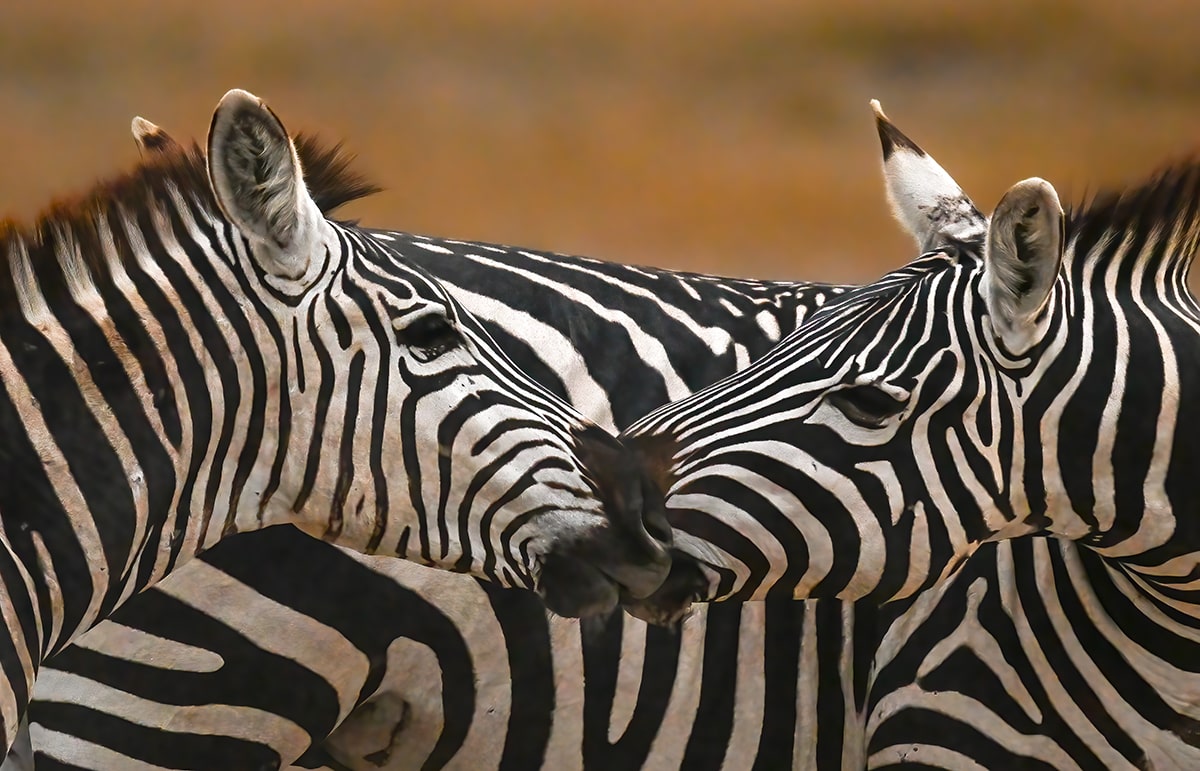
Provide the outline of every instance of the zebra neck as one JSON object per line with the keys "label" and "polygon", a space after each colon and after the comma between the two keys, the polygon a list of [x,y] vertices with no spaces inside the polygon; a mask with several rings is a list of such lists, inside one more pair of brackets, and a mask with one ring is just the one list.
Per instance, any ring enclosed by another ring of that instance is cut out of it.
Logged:
{"label": "zebra neck", "polygon": [[30,672],[44,656],[56,651],[183,560],[212,544],[224,533],[261,523],[258,497],[278,449],[279,388],[268,388],[265,362],[273,359],[270,331],[236,299],[232,261],[215,254],[216,229],[193,212],[131,238],[129,222],[107,241],[109,249],[137,252],[135,260],[102,254],[81,271],[61,239],[48,245],[19,245],[8,256],[18,302],[0,310],[0,452],[5,462],[0,477],[0,577],[8,594],[4,615],[14,646],[0,657]]}

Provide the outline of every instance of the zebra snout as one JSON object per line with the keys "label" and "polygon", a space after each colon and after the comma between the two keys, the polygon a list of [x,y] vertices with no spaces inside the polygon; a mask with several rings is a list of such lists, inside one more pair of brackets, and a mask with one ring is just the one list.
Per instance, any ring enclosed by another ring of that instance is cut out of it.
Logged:
{"label": "zebra snout", "polygon": [[[632,562],[663,571],[660,581],[670,561],[666,553],[673,542],[673,531],[667,521],[662,491],[642,462],[641,454],[627,448],[614,437],[595,425],[576,433],[578,455],[604,506],[606,518],[613,524],[613,530],[629,549]],[[639,591],[648,581],[638,581],[639,587],[622,584],[631,591]],[[659,587],[655,583],[648,591]]]}
{"label": "zebra snout", "polygon": [[664,495],[644,471],[639,455],[626,448],[615,438],[597,427],[591,426],[575,431],[576,455],[597,499],[602,503],[604,523],[594,521],[570,538],[562,539],[541,555],[536,588],[550,610],[561,616],[582,617],[608,614],[621,601],[653,595],[668,578],[672,563],[669,551],[673,540],[673,532],[665,517]]}

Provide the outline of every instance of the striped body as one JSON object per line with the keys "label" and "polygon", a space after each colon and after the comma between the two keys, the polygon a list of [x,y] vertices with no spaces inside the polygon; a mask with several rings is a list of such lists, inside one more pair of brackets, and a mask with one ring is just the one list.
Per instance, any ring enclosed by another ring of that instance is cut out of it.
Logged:
{"label": "striped body", "polygon": [[1194,625],[1153,608],[1125,567],[1073,542],[1051,538],[1024,538],[982,546],[946,584],[921,595],[909,606],[886,609],[872,676],[865,723],[867,768],[878,769],[917,764],[941,768],[1120,769],[1186,770],[1200,767],[1200,666],[1197,662]]}

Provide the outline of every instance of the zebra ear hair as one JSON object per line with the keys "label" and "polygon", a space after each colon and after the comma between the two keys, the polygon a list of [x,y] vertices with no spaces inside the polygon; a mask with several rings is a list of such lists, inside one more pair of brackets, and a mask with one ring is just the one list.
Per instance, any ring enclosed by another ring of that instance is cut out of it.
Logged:
{"label": "zebra ear hair", "polygon": [[162,128],[139,116],[132,119],[131,129],[135,143],[141,153],[153,155],[164,155],[184,152],[182,146]]}
{"label": "zebra ear hair", "polygon": [[885,115],[878,100],[871,100],[883,154],[883,168],[888,199],[895,217],[916,240],[922,253],[961,243],[980,243],[986,234],[987,220],[951,176],[925,151],[896,127]]}
{"label": "zebra ear hair", "polygon": [[992,216],[985,249],[985,269],[982,282],[983,295],[994,333],[1010,353],[1022,354],[1039,341],[1046,332],[1046,312],[1061,266],[1065,242],[1063,210],[1054,187],[1041,178],[1031,178],[1018,183],[1005,193]]}
{"label": "zebra ear hair", "polygon": [[254,252],[267,274],[298,280],[306,273],[310,260],[310,243],[316,236],[320,213],[307,191],[297,153],[281,121],[259,98],[245,91],[233,89],[223,97],[214,112],[208,139],[208,173],[215,197],[225,215],[252,242]]}

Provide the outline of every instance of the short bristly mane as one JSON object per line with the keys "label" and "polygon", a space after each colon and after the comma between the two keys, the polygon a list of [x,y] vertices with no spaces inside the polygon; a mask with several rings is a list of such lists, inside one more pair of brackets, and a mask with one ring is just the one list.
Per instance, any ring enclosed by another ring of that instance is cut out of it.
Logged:
{"label": "short bristly mane", "polygon": [[1136,246],[1125,254],[1127,259],[1138,257],[1151,261],[1166,259],[1185,270],[1190,264],[1200,241],[1200,156],[1191,156],[1165,166],[1142,183],[1123,190],[1100,192],[1078,206],[1068,208],[1066,219],[1066,240],[1075,243],[1076,261],[1081,256],[1105,260],[1116,254],[1118,244],[1129,237]]}
{"label": "short bristly mane", "polygon": [[341,143],[326,145],[319,138],[300,132],[294,140],[304,173],[306,183],[311,195],[322,212],[327,216],[345,204],[379,192],[380,188],[351,168],[354,158],[351,154],[345,152]]}
{"label": "short bristly mane", "polygon": [[[82,266],[93,279],[107,274],[102,247],[105,242],[115,245],[118,258],[124,263],[133,256],[121,224],[123,219],[144,224],[146,212],[159,207],[173,194],[209,213],[219,212],[207,174],[204,153],[198,145],[150,155],[129,172],[98,183],[82,194],[55,200],[28,225],[9,220],[0,221],[0,313],[12,308],[17,299],[14,261],[26,255],[42,296],[51,300],[67,290],[68,272],[78,273]],[[380,190],[351,168],[353,158],[343,151],[341,144],[326,145],[315,137],[301,134],[294,140],[311,196],[326,216],[341,206]],[[64,267],[60,253],[72,264]]]}

